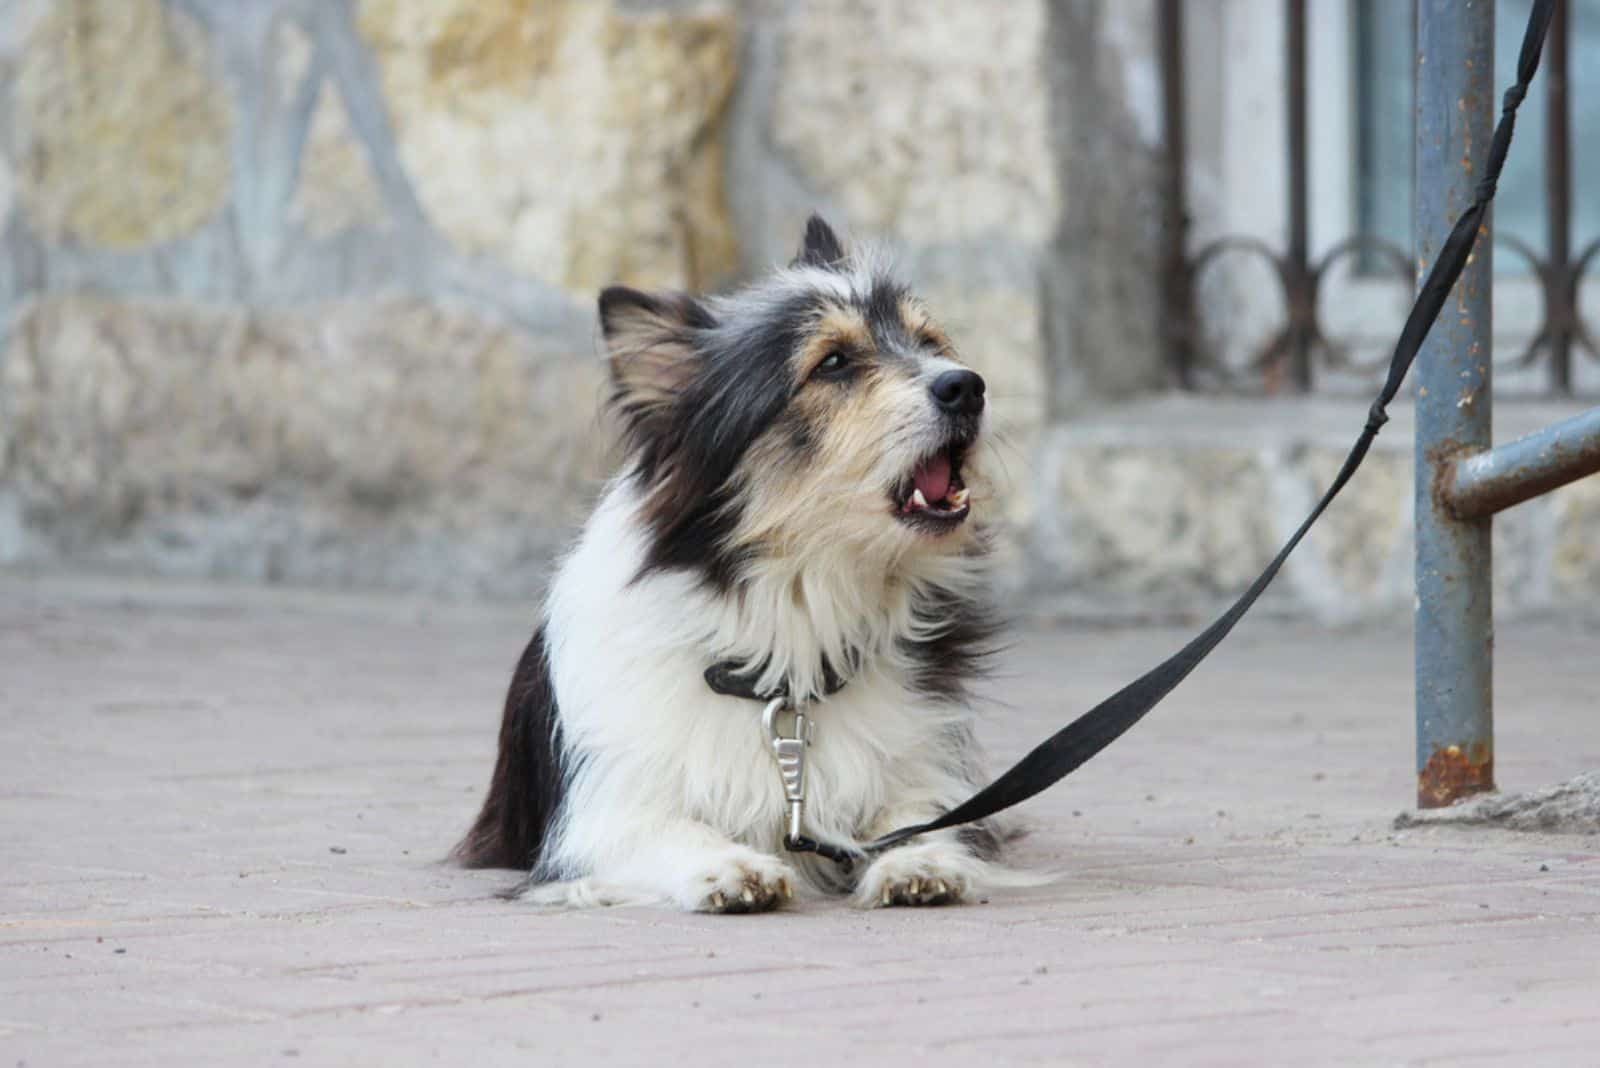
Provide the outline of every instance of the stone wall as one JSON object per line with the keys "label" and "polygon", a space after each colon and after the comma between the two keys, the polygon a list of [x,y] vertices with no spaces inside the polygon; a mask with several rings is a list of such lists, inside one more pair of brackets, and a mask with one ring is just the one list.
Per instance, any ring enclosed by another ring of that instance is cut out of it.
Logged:
{"label": "stone wall", "polygon": [[[1128,315],[1152,236],[1136,231],[1151,132],[1124,102],[1152,4],[1070,0],[398,0],[0,0],[0,562],[117,565],[176,573],[518,595],[534,590],[608,464],[592,293],[606,282],[697,288],[721,287],[788,258],[806,213],[819,208],[852,232],[890,246],[990,382],[1014,470],[1027,468],[1046,414],[1144,387],[1158,375],[1154,338]],[[1018,478],[1013,532],[1031,521],[1030,479]],[[1085,199],[1107,197],[1113,211],[1071,207],[1074,182]],[[1105,163],[1137,181],[1091,181]]]}
{"label": "stone wall", "polygon": [[[1044,611],[1126,619],[1210,609],[1253,576],[1329,478],[1365,404],[1128,399],[1162,385],[1156,293],[1158,119],[1152,0],[156,0],[0,0],[0,564],[118,567],[188,575],[509,596],[535,593],[611,462],[593,295],[605,283],[716,289],[786,260],[811,210],[889,248],[990,383],[1008,489],[1003,583]],[[1404,611],[1409,601],[1409,440],[1401,420],[1274,590],[1269,608],[1338,618]],[[1600,504],[1586,483],[1499,520],[1501,606],[1535,611],[1600,603]],[[1506,406],[1499,427],[1540,421]]]}
{"label": "stone wall", "polygon": [[[1051,427],[1040,447],[1035,475],[1045,504],[1028,531],[1025,567],[1032,611],[1054,617],[1138,622],[1209,617],[1224,608],[1261,572],[1332,482],[1367,416],[1364,399],[1284,398],[1268,403],[1244,399],[1199,398],[1180,394],[1148,398]],[[1258,615],[1307,616],[1340,623],[1407,615],[1413,604],[1413,411],[1401,400],[1361,469],[1291,558],[1256,610]],[[1498,619],[1551,614],[1600,621],[1600,478],[1588,478],[1504,512],[1494,519],[1494,603]],[[1495,416],[1501,438],[1520,436],[1578,413],[1582,403],[1544,402],[1502,406]]]}

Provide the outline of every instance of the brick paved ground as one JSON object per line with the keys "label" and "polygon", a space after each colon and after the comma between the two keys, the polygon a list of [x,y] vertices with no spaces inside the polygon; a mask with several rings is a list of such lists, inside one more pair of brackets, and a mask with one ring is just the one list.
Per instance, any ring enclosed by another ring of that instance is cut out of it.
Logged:
{"label": "brick paved ground", "polygon": [[[1600,839],[1446,828],[1390,829],[1410,793],[1409,638],[1403,631],[1326,632],[1255,620],[1149,723],[1027,811],[1036,829],[1021,851],[1026,864],[1061,869],[1057,884],[950,910],[859,913],[827,900],[763,917],[695,917],[644,908],[550,915],[490,896],[507,878],[436,864],[472,812],[490,761],[499,692],[528,628],[528,611],[401,600],[12,576],[0,583],[0,1065],[666,1063],[746,1066],[788,1063],[1209,1063],[1596,1063],[1600,1048]],[[1530,623],[1500,635],[1500,770],[1507,788],[1532,787],[1600,766],[1596,632]],[[1179,642],[1175,631],[1026,633],[997,684],[988,737],[997,756],[1009,756]]]}

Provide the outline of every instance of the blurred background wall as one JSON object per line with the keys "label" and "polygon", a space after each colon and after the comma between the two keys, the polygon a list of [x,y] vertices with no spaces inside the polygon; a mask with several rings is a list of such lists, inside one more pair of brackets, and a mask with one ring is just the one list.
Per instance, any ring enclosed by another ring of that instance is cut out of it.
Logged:
{"label": "blurred background wall", "polygon": [[[1052,108],[1052,82],[1107,83],[1098,105],[1121,100],[1115,51],[1081,71],[1048,61],[1052,32],[1084,43],[1136,28],[1148,3],[1056,12],[1043,2],[630,3],[589,0],[26,0],[6,10],[0,56],[7,134],[0,190],[6,228],[0,287],[6,315],[4,468],[0,472],[0,558],[119,562],[171,572],[506,594],[532,592],[607,463],[593,294],[607,282],[697,289],[726,285],[790,257],[806,214],[819,208],[856,234],[887,240],[987,376],[1018,466],[1049,406],[1160,381],[1149,329],[1101,358],[1047,360],[1057,330],[1042,306],[1043,266],[1067,247],[1108,302],[1079,333],[1116,334],[1149,289],[1137,252],[1150,235],[1139,199],[1151,161],[1129,115],[1091,113],[1106,173],[1090,180],[1115,196],[1081,220],[1062,210],[1072,173],[1060,162],[1075,114]],[[1091,233],[1094,246],[1062,240],[1069,224]]]}
{"label": "blurred background wall", "polygon": [[[1252,575],[1329,474],[1365,408],[1331,393],[1272,401],[1173,394],[1161,299],[1163,150],[1154,0],[0,0],[0,562],[507,597],[533,595],[609,465],[594,293],[603,284],[721,288],[788,258],[809,211],[889,246],[991,386],[1010,494],[1002,585],[1052,610],[1097,616],[1183,612],[1209,605]],[[1278,230],[1275,103],[1283,11],[1271,0],[1190,4],[1185,104],[1196,142],[1189,183],[1200,225]],[[1409,604],[1409,445],[1402,421],[1382,453],[1276,596],[1279,609],[1333,615],[1402,609]],[[1600,495],[1576,487],[1547,501],[1509,559],[1508,605],[1586,604],[1600,589]],[[1225,348],[1241,325],[1279,314],[1265,286],[1231,268],[1201,292]],[[1350,23],[1354,0],[1312,0],[1317,17]],[[1398,326],[1405,284],[1374,298]],[[1314,68],[1317,85],[1349,86],[1351,73]]]}

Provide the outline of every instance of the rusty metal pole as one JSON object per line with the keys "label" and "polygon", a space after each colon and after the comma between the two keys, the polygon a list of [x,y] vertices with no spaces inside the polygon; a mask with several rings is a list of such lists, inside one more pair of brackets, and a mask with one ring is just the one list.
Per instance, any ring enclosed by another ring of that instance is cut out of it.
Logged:
{"label": "rusty metal pole", "polygon": [[1284,266],[1291,335],[1289,349],[1290,371],[1294,389],[1307,393],[1312,387],[1311,355],[1315,309],[1308,306],[1315,298],[1310,283],[1308,221],[1306,47],[1306,0],[1285,0],[1286,46],[1288,185],[1288,239]]}
{"label": "rusty metal pole", "polygon": [[1164,261],[1162,271],[1163,302],[1162,313],[1169,362],[1181,389],[1193,389],[1196,339],[1192,270],[1188,254],[1189,217],[1186,184],[1187,158],[1184,85],[1182,0],[1161,0],[1157,14],[1157,41],[1162,83],[1163,128],[1166,159],[1163,175]]}
{"label": "rusty metal pole", "polygon": [[[1456,454],[1486,450],[1491,445],[1491,242],[1485,232],[1420,352],[1417,368],[1415,471],[1416,580],[1415,653],[1418,806],[1438,807],[1493,787],[1491,546],[1489,517],[1456,519],[1437,487]],[[1484,171],[1494,117],[1494,0],[1418,0],[1416,7],[1416,103],[1415,238],[1419,285],[1459,215],[1473,202],[1475,185]]]}
{"label": "rusty metal pole", "polygon": [[1460,456],[1446,469],[1438,493],[1457,517],[1466,518],[1491,515],[1576,480],[1600,473],[1600,406],[1484,452]]}
{"label": "rusty metal pole", "polygon": [[1546,176],[1548,240],[1546,291],[1546,313],[1549,324],[1550,381],[1553,392],[1563,395],[1571,394],[1571,349],[1576,326],[1577,304],[1576,283],[1570,253],[1571,164],[1570,159],[1570,110],[1568,100],[1568,46],[1569,0],[1556,0],[1546,50],[1548,57],[1544,75],[1547,95],[1546,134]]}

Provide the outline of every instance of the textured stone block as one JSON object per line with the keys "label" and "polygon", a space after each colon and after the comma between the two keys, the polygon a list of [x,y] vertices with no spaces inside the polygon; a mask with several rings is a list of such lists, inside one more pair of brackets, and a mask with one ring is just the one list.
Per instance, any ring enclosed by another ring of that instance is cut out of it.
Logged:
{"label": "textured stone block", "polygon": [[275,314],[63,298],[34,306],[14,333],[0,382],[4,408],[0,494],[9,493],[21,527],[15,556],[137,563],[170,572],[505,594],[538,588],[546,561],[586,508],[589,490],[604,467],[602,363],[463,312],[415,301],[346,304]]}
{"label": "textured stone block", "polygon": [[92,246],[123,249],[171,240],[191,232],[223,209],[230,177],[231,104],[216,73],[211,45],[195,21],[155,0],[59,0],[31,27],[21,52],[12,94],[20,196],[32,226],[52,239],[71,238]]}
{"label": "textured stone block", "polygon": [[361,0],[360,29],[376,59],[402,159],[430,220],[460,247],[493,255],[518,271],[585,293],[612,281],[694,288],[722,279],[736,263],[736,249],[722,182],[721,122],[736,70],[736,19],[726,3],[640,12],[617,10],[602,0]]}
{"label": "textured stone block", "polygon": [[782,29],[781,64],[773,107],[773,139],[814,185],[845,208],[852,223],[913,240],[959,240],[1000,233],[1031,241],[1044,241],[1054,225],[1059,206],[1049,148],[1048,94],[1043,63],[1045,12],[1042,0],[1006,0],[976,5],[960,0],[821,0],[792,9]]}
{"label": "textured stone block", "polygon": [[[1303,591],[1312,584],[1324,590],[1323,602],[1331,607],[1350,600],[1398,608],[1409,601],[1404,593],[1411,580],[1412,540],[1412,460],[1409,450],[1383,448],[1368,454],[1357,479],[1348,484],[1335,505],[1319,521],[1310,543],[1294,560]],[[1326,444],[1298,447],[1292,437],[1285,442],[1286,452],[1280,453],[1283,477],[1291,481],[1276,496],[1276,541],[1285,540],[1335,478],[1347,455],[1347,449]]]}
{"label": "textured stone block", "polygon": [[1247,582],[1272,555],[1274,536],[1270,513],[1243,505],[1268,496],[1268,472],[1250,451],[1172,447],[1086,446],[1065,451],[1046,490],[1061,509],[1073,548],[1070,558],[1075,582],[1092,583],[1123,594],[1218,593]]}
{"label": "textured stone block", "polygon": [[1589,477],[1558,492],[1553,566],[1554,576],[1562,588],[1600,592],[1600,475]]}
{"label": "textured stone block", "polygon": [[[1047,430],[1037,453],[1038,486],[1029,546],[1031,587],[1050,611],[1119,617],[1155,617],[1212,613],[1243,591],[1300,524],[1336,475],[1365,415],[1363,404],[1335,399],[1262,401],[1169,397],[1113,408]],[[1336,620],[1403,614],[1413,605],[1412,416],[1399,405],[1362,467],[1289,561],[1265,599],[1270,611]],[[1493,595],[1498,616],[1508,618],[1600,603],[1600,479],[1591,478],[1499,514],[1494,521]],[[1502,440],[1570,415],[1570,405],[1504,405],[1497,414]]]}
{"label": "textured stone block", "polygon": [[[348,109],[337,84],[311,65],[314,42],[292,23],[284,22],[276,26],[277,77],[283,109],[293,108],[297,94],[314,91],[315,97],[305,131],[296,184],[288,217],[313,237],[325,238],[351,228],[382,225],[387,211],[366,148],[351,124]],[[306,78],[317,78],[316,86],[307,85]]]}
{"label": "textured stone block", "polygon": [[9,221],[14,200],[15,180],[8,162],[4,157],[0,155],[0,230]]}

